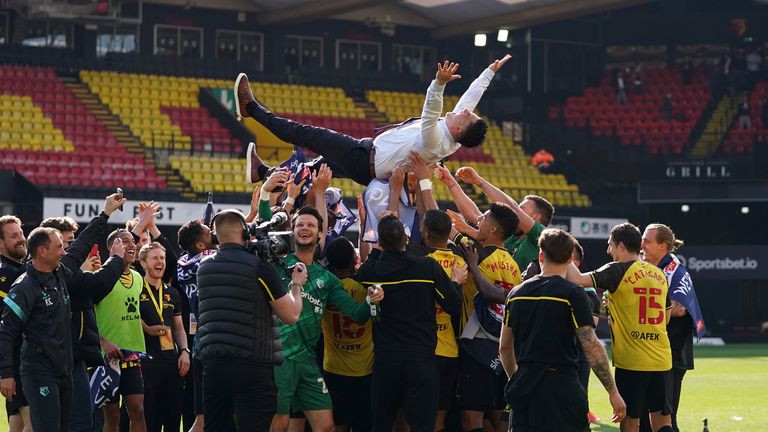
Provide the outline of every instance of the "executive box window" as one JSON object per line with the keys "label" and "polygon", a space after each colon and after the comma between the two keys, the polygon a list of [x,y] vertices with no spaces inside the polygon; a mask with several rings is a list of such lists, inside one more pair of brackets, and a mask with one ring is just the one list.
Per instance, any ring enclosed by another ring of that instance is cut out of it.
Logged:
{"label": "executive box window", "polygon": [[73,28],[71,23],[65,23],[46,21],[30,21],[27,25],[27,30],[22,45],[29,46],[63,48],[73,48]]}
{"label": "executive box window", "polygon": [[4,12],[0,12],[0,44],[4,44],[8,43],[9,39],[9,22],[10,22],[8,13]]}
{"label": "executive box window", "polygon": [[366,42],[340,39],[336,41],[336,68],[346,70],[381,71],[381,44],[376,42]]}
{"label": "executive box window", "polygon": [[98,33],[96,41],[97,42],[96,49],[97,57],[102,57],[109,53],[126,53],[137,52],[137,37],[135,31],[118,30],[110,33]]}
{"label": "executive box window", "polygon": [[393,56],[392,67],[395,72],[423,76],[425,69],[432,73],[436,60],[436,49],[432,47],[416,45],[400,44],[393,44]]}
{"label": "executive box window", "polygon": [[201,28],[163,25],[155,25],[154,30],[154,54],[157,55],[177,57],[203,57],[203,49],[202,45],[203,37],[203,31]]}
{"label": "executive box window", "polygon": [[254,32],[244,32],[229,30],[217,30],[216,37],[216,59],[239,61],[247,61],[257,64],[256,70],[263,70],[263,34]]}
{"label": "executive box window", "polygon": [[322,67],[324,63],[323,39],[319,37],[292,35],[285,35],[284,52],[286,64],[292,68],[307,67]]}

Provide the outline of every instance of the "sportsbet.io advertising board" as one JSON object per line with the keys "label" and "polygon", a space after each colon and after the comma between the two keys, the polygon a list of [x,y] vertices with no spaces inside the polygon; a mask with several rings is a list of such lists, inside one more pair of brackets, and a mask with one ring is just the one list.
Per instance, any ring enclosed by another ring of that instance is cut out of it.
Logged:
{"label": "sportsbet.io advertising board", "polygon": [[731,245],[713,246],[685,246],[676,254],[694,279],[739,279],[743,280],[768,279],[768,245],[745,246]]}

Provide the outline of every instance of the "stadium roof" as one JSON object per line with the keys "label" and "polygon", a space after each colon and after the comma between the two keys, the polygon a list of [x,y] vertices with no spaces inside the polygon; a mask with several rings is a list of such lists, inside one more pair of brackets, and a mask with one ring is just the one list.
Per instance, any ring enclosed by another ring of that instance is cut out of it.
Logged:
{"label": "stadium roof", "polygon": [[147,3],[155,3],[228,9],[255,12],[258,24],[296,24],[321,19],[339,19],[365,22],[372,26],[387,26],[406,25],[430,28],[433,37],[442,38],[474,33],[480,31],[495,31],[500,28],[517,29],[539,24],[578,17],[650,2],[654,0],[217,0],[148,0]]}

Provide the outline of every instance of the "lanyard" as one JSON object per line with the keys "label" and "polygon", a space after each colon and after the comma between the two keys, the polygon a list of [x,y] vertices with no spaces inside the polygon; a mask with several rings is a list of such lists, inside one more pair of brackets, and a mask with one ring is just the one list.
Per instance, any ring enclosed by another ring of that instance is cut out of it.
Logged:
{"label": "lanyard", "polygon": [[159,319],[161,324],[164,325],[163,314],[162,315],[163,309],[163,285],[162,280],[159,290],[159,304],[153,293],[153,288],[148,284],[145,279],[144,283],[147,290],[155,308],[158,314]]}

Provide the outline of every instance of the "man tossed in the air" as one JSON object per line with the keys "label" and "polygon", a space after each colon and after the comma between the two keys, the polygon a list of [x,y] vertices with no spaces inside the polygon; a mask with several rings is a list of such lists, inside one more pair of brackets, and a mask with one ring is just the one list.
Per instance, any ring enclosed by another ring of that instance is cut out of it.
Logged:
{"label": "man tossed in the air", "polygon": [[[241,117],[252,117],[280,139],[297,146],[306,148],[322,156],[312,163],[317,167],[324,163],[331,167],[335,177],[349,178],[365,186],[374,178],[387,179],[396,168],[406,166],[409,152],[414,149],[429,165],[455,153],[462,146],[470,148],[483,144],[488,127],[485,121],[472,112],[496,73],[512,57],[507,54],[504,58],[495,61],[476,78],[462,96],[452,111],[442,117],[444,85],[462,76],[456,74],[459,64],[446,62],[437,65],[436,76],[428,88],[421,117],[407,120],[384,131],[374,138],[356,138],[325,128],[301,124],[276,116],[256,101],[251,91],[246,74],[240,74],[235,82],[236,106],[237,115]],[[250,143],[247,154],[246,179],[253,184],[266,178],[269,167],[263,163],[256,153],[255,145]]]}

